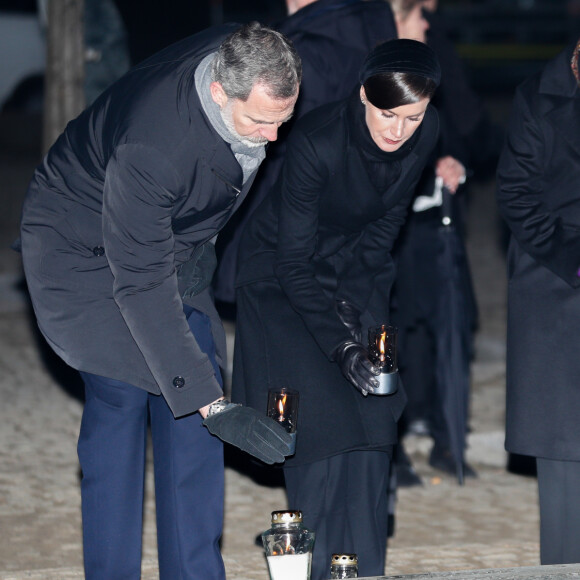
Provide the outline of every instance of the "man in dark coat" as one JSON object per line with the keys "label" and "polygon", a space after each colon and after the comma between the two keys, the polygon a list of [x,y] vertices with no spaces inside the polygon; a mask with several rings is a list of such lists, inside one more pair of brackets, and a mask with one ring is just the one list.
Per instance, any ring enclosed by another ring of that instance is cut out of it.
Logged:
{"label": "man in dark coat", "polygon": [[[357,85],[359,69],[367,54],[379,43],[396,37],[396,28],[389,4],[383,0],[287,0],[288,17],[275,27],[292,41],[303,62],[303,78],[298,101],[295,108],[294,121],[319,105],[346,98]],[[235,303],[234,281],[236,270],[236,258],[242,232],[250,215],[270,192],[280,171],[285,153],[285,137],[290,129],[291,123],[284,127],[283,132],[274,146],[270,145],[266,162],[262,166],[249,195],[248,202],[228,225],[216,246],[220,260],[214,283],[216,299],[226,303]]]}
{"label": "man in dark coat", "polygon": [[576,321],[580,322],[580,84],[578,73],[578,58],[580,44],[579,40],[562,52],[541,71],[523,83],[516,91],[506,142],[500,158],[497,175],[497,194],[500,211],[511,233],[508,257],[508,280],[506,448],[509,452],[536,457],[540,506],[540,552],[542,565],[580,562],[580,499],[580,432],[578,418],[580,411],[580,359],[577,348],[578,332]]}
{"label": "man in dark coat", "polygon": [[78,446],[81,467],[84,550],[87,579],[140,578],[144,470],[148,415],[153,439],[160,578],[224,579],[224,568],[219,551],[223,505],[223,451],[221,441],[208,431],[269,463],[283,461],[291,439],[276,423],[250,409],[224,402],[218,362],[224,359],[224,335],[208,289],[215,265],[214,238],[245,197],[264,154],[264,144],[277,138],[277,128],[292,115],[301,75],[300,59],[288,41],[279,33],[254,23],[243,26],[231,25],[205,31],[173,45],[129,71],[66,128],[37,169],[24,202],[21,235],[24,270],[39,327],[53,349],[83,376],[86,400]]}

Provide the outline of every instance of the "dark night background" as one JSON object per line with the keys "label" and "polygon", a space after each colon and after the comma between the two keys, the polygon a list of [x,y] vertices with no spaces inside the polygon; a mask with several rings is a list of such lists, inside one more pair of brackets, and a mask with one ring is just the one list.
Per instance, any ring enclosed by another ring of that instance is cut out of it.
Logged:
{"label": "dark night background", "polygon": [[[580,0],[439,0],[440,12],[445,16],[450,33],[466,63],[473,85],[482,90],[509,90],[557,53],[567,41],[580,33]],[[225,21],[245,22],[253,19],[272,24],[286,15],[285,0],[145,0],[115,0],[123,16],[128,33],[132,60],[136,62],[168,44],[214,23]]]}
{"label": "dark night background", "polygon": [[[563,47],[566,42],[580,34],[580,0],[439,0],[440,12],[447,22],[450,35],[464,60],[474,88],[484,91],[510,91],[522,80],[537,70]],[[286,15],[285,0],[115,0],[126,27],[131,60],[134,64],[172,42],[217,23],[228,21],[244,22],[255,19],[268,24],[274,23]],[[36,12],[36,0],[0,0],[0,12]]]}

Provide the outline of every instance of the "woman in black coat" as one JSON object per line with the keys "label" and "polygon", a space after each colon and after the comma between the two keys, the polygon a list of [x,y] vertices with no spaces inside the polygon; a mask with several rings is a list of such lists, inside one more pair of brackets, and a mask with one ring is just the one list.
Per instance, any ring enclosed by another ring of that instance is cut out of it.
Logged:
{"label": "woman in black coat", "polygon": [[237,299],[238,311],[233,386],[234,399],[265,411],[268,388],[288,386],[301,392],[296,455],[285,463],[284,472],[290,507],[303,509],[305,525],[317,533],[311,580],[327,578],[332,552],[357,552],[362,576],[384,574],[388,518],[387,497],[390,457],[397,435],[396,422],[407,400],[402,388],[389,397],[373,396],[378,371],[370,362],[361,340],[369,326],[388,322],[389,293],[394,274],[390,250],[404,221],[417,180],[438,138],[438,115],[428,103],[440,79],[439,65],[431,48],[413,40],[393,40],[377,46],[364,61],[360,78],[362,85],[346,100],[318,108],[298,120],[288,140],[284,167],[275,188],[253,215],[245,231],[240,250]]}
{"label": "woman in black coat", "polygon": [[513,453],[536,457],[540,505],[540,548],[542,565],[580,562],[580,501],[577,496],[580,485],[580,384],[580,358],[578,354],[578,329],[576,323],[580,321],[580,83],[578,76],[579,41],[563,51],[541,71],[523,83],[516,92],[506,143],[500,158],[497,175],[499,208],[511,233],[508,257],[508,287],[506,449]]}

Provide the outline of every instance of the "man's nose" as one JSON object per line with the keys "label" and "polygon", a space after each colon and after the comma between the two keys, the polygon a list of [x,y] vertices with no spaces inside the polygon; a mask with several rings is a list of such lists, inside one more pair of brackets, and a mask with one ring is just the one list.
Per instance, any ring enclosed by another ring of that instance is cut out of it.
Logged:
{"label": "man's nose", "polygon": [[278,125],[272,125],[267,127],[263,127],[260,131],[260,135],[265,138],[269,141],[276,141],[277,139],[278,127],[279,129]]}

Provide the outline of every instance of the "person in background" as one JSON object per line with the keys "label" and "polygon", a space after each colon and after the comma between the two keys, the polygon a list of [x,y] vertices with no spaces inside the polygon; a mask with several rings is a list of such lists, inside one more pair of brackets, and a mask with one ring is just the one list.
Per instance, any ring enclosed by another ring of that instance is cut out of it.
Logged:
{"label": "person in background", "polygon": [[85,0],[84,5],[85,73],[85,96],[87,105],[91,105],[101,93],[116,80],[126,73],[130,66],[130,60],[127,36],[124,23],[114,0]]}
{"label": "person in background", "polygon": [[148,420],[153,443],[159,565],[160,579],[224,580],[225,572],[219,548],[223,516],[223,439],[267,463],[282,462],[290,450],[290,435],[263,413],[225,401],[218,364],[225,359],[225,335],[211,299],[210,283],[215,267],[214,237],[243,200],[264,157],[266,143],[276,140],[279,126],[292,116],[301,77],[300,58],[282,34],[256,23],[210,28],[167,48],[130,70],[66,127],[35,172],[24,201],[21,225],[21,248],[26,281],[39,327],[48,343],[63,360],[81,373],[85,387],[85,403],[77,448],[82,472],[81,488],[85,577],[90,580],[140,577],[145,467]]}
{"label": "person in background", "polygon": [[499,210],[511,234],[507,260],[508,292],[506,402],[506,449],[510,452],[536,458],[540,509],[540,556],[542,564],[563,564],[580,562],[580,502],[577,494],[580,486],[580,433],[578,426],[580,399],[576,320],[580,321],[580,86],[579,66],[580,39],[577,39],[534,75],[522,83],[516,90],[505,142],[497,170],[497,199]]}
{"label": "person in background", "polygon": [[403,386],[393,396],[373,396],[379,371],[370,362],[365,344],[368,327],[389,322],[389,295],[394,273],[390,251],[405,219],[415,186],[438,138],[438,116],[429,103],[440,80],[440,68],[434,52],[422,43],[410,40],[390,40],[371,51],[360,68],[358,84],[347,99],[316,108],[297,120],[289,136],[282,171],[272,190],[251,217],[241,239],[237,285],[237,316],[232,393],[233,399],[259,410],[266,408],[268,389],[286,386],[300,391],[296,452],[283,467],[289,506],[301,508],[306,527],[316,532],[311,580],[327,579],[332,552],[357,553],[361,577],[384,574],[388,526],[390,456],[397,437],[397,422],[406,401]]}
{"label": "person in background", "polygon": [[396,37],[396,29],[389,3],[380,0],[286,0],[288,17],[273,26],[291,40],[302,60],[303,76],[300,93],[292,122],[284,127],[277,142],[269,146],[268,157],[260,169],[249,195],[248,201],[220,235],[216,247],[220,260],[214,281],[215,296],[224,314],[235,318],[235,278],[237,254],[242,233],[250,215],[269,193],[280,172],[285,153],[285,139],[293,122],[307,112],[320,105],[347,97],[357,84],[359,68],[370,50],[382,42]]}
{"label": "person in background", "polygon": [[[494,148],[498,148],[499,139],[479,98],[468,84],[463,67],[452,45],[446,36],[440,17],[429,11],[437,9],[437,1],[411,0],[389,0],[394,13],[399,37],[415,39],[428,44],[437,53],[442,69],[442,83],[432,102],[440,114],[441,128],[439,141],[418,185],[412,210],[395,248],[397,275],[393,296],[393,319],[400,332],[400,371],[409,399],[400,426],[401,440],[406,433],[430,436],[433,441],[428,464],[437,469],[455,476],[457,467],[450,451],[448,428],[445,420],[436,371],[437,347],[437,322],[440,317],[437,287],[441,287],[441,276],[447,276],[437,268],[442,191],[436,187],[437,178],[452,195],[452,210],[455,223],[462,234],[465,190],[464,184],[468,173],[473,174],[473,167],[483,167],[488,163]],[[410,486],[422,483],[405,451],[402,440],[394,452],[398,486]],[[477,309],[469,271],[463,274],[466,300],[470,305],[469,332],[475,332]],[[464,462],[463,475],[474,476],[476,472]]]}

